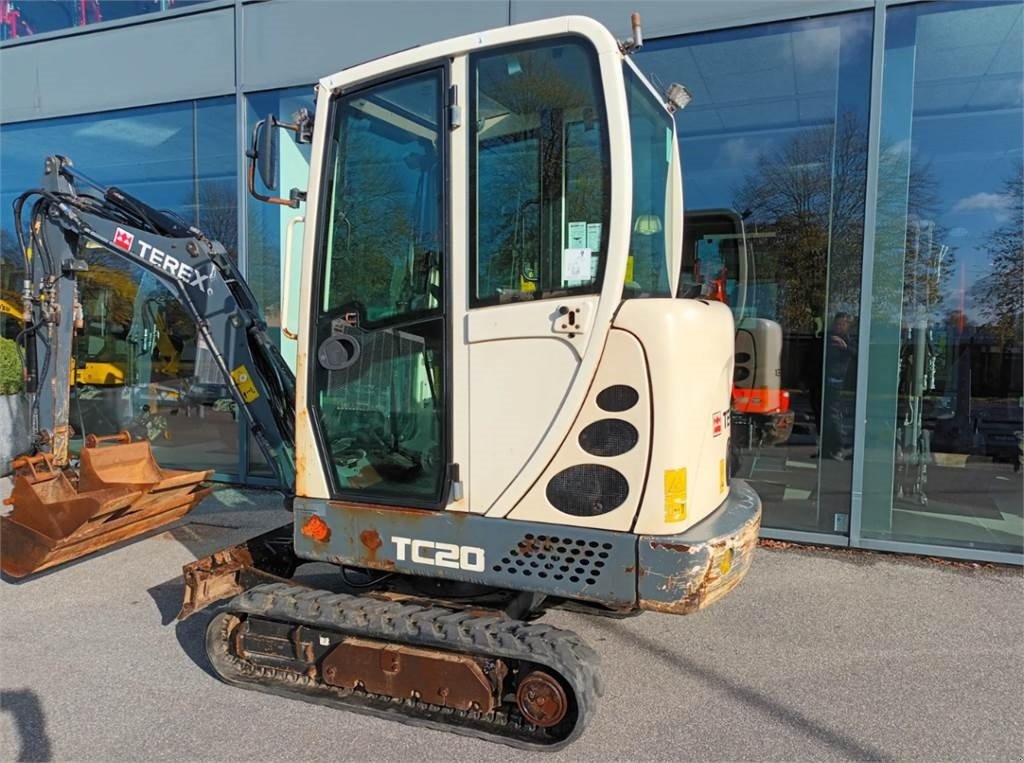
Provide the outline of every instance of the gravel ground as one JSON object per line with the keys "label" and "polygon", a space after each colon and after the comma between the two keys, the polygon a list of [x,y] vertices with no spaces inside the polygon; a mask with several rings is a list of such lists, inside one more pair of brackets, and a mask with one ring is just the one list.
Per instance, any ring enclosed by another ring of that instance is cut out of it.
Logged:
{"label": "gravel ground", "polygon": [[954,567],[883,555],[759,549],[748,577],[735,592],[705,612],[687,618],[653,614],[618,621],[554,611],[545,620],[578,632],[600,653],[607,690],[583,738],[559,754],[516,754],[506,747],[231,688],[211,677],[201,644],[206,612],[178,625],[173,619],[181,600],[180,566],[213,550],[289,520],[274,493],[222,489],[174,529],[21,583],[0,582],[0,759],[9,760],[480,760],[494,756],[556,760],[1022,760],[1024,754],[1024,591],[1020,569]]}

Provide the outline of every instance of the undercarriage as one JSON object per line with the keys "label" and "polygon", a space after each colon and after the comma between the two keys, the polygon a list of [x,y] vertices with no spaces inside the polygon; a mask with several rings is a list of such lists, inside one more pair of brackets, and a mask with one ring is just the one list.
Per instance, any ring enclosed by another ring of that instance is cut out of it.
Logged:
{"label": "undercarriage", "polygon": [[241,594],[212,619],[207,629],[206,647],[213,669],[228,683],[265,692],[499,742],[523,749],[558,749],[576,738],[589,720],[601,690],[597,673],[598,657],[574,632],[511,618],[501,610],[447,606],[427,600],[372,594],[357,597],[282,583],[260,585]]}

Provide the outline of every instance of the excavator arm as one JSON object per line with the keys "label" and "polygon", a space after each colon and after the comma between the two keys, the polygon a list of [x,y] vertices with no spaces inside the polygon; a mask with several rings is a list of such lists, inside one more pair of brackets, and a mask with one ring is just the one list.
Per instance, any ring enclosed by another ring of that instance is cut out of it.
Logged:
{"label": "excavator arm", "polygon": [[[117,188],[101,186],[73,170],[67,157],[47,157],[41,186],[19,196],[14,203],[16,230],[24,261],[22,304],[25,327],[21,334],[33,451],[11,462],[16,477],[9,502],[14,510],[0,519],[0,569],[16,578],[60,564],[171,522],[189,512],[210,490],[201,486],[213,471],[173,471],[158,466],[148,441],[133,442],[128,432],[84,436],[78,469],[71,468],[69,410],[74,334],[84,323],[78,276],[89,269],[84,255],[97,251],[132,262],[165,286],[195,324],[198,344],[207,350],[282,487],[290,493],[294,487],[294,376],[268,335],[256,299],[223,246],[176,216],[157,210]],[[29,209],[27,226],[22,219],[27,205]]]}
{"label": "excavator arm", "polygon": [[[88,268],[81,254],[97,248],[137,265],[159,280],[174,296],[196,326],[198,341],[209,350],[253,435],[283,487],[290,490],[294,485],[294,376],[268,334],[256,300],[225,248],[182,220],[152,208],[115,187],[99,187],[75,171],[67,157],[53,156],[46,158],[42,188],[25,193],[14,203],[18,218],[25,202],[36,196],[28,226],[33,246],[25,245],[27,278],[23,298],[26,317],[26,358],[28,390],[33,397],[32,422],[36,447],[51,454],[56,465],[67,464],[70,359],[74,330],[82,322],[77,276]],[[99,195],[85,194],[79,186],[89,184]]]}

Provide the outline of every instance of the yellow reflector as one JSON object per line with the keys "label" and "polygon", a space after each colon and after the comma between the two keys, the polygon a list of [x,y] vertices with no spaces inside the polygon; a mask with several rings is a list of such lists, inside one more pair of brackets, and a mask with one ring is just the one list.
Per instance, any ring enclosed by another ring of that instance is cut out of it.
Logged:
{"label": "yellow reflector", "polygon": [[720,468],[719,472],[720,482],[720,493],[725,492],[727,484],[727,477],[726,460],[721,458],[720,463]]}
{"label": "yellow reflector", "polygon": [[686,520],[687,481],[686,476],[686,467],[664,471],[665,507],[665,522],[678,522]]}
{"label": "yellow reflector", "polygon": [[720,568],[720,573],[723,575],[727,574],[731,568],[733,556],[733,549],[728,548],[723,555],[719,566]]}

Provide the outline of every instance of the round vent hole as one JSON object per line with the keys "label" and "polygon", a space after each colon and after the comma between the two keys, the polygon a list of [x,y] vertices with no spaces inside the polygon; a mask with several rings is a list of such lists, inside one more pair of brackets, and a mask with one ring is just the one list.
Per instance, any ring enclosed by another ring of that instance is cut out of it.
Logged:
{"label": "round vent hole", "polygon": [[597,395],[596,402],[600,409],[611,412],[620,412],[632,408],[639,401],[639,395],[636,389],[627,385],[613,385],[604,389]]}

